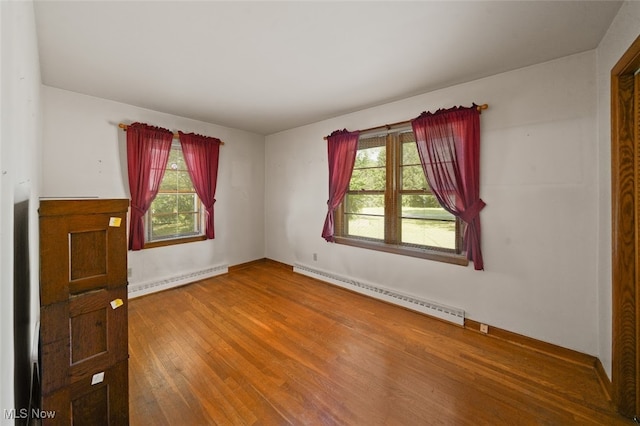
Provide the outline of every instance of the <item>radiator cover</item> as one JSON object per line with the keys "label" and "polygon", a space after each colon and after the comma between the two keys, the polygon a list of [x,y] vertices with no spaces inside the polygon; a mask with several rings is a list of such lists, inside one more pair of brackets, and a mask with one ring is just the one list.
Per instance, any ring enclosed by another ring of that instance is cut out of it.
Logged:
{"label": "radiator cover", "polygon": [[195,271],[142,283],[136,283],[128,285],[128,298],[133,298],[167,289],[176,287],[214,276],[224,274],[228,272],[228,265],[220,265],[209,268]]}
{"label": "radiator cover", "polygon": [[376,285],[362,282],[332,273],[296,263],[293,268],[294,272],[327,282],[362,294],[397,305],[419,312],[453,323],[464,327],[464,321],[465,315],[464,310],[444,305],[434,302],[408,295]]}

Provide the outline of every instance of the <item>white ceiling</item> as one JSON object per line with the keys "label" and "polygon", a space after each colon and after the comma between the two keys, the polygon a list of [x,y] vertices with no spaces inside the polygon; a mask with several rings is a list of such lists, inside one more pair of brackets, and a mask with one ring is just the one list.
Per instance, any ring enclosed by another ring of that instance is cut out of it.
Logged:
{"label": "white ceiling", "polygon": [[319,2],[119,1],[36,1],[35,9],[43,84],[159,111],[262,134],[269,134],[391,101],[596,48],[620,6],[618,1],[453,1]]}

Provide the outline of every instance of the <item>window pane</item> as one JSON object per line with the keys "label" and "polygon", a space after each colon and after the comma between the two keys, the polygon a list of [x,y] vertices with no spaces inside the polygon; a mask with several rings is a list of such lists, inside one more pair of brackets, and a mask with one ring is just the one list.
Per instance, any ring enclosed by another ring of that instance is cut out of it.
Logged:
{"label": "window pane", "polygon": [[364,190],[379,190],[384,191],[386,184],[386,172],[385,168],[368,168],[366,169],[354,169],[349,186],[349,190],[353,191]]}
{"label": "window pane", "polygon": [[402,144],[402,165],[409,165],[420,164],[420,161],[416,143],[414,142],[408,142]]}
{"label": "window pane", "polygon": [[175,191],[176,187],[177,177],[177,172],[169,169],[165,171],[165,172],[162,180],[160,184],[159,190],[162,192],[171,192]]}
{"label": "window pane", "polygon": [[170,151],[167,164],[167,169],[175,169],[177,168],[171,166],[174,164],[177,164],[182,156],[181,148],[180,148],[174,143]]}
{"label": "window pane", "polygon": [[177,187],[179,192],[182,191],[194,191],[194,188],[190,177],[187,171],[178,171],[176,172],[177,176],[176,178],[177,180]]}
{"label": "window pane", "polygon": [[183,234],[197,233],[200,227],[199,224],[199,220],[197,220],[197,213],[180,213],[178,216],[178,223],[177,227],[178,229],[178,233]]}
{"label": "window pane", "polygon": [[181,148],[174,148],[176,149],[171,150],[176,152],[175,165],[176,163],[177,170],[183,171],[187,170],[186,162],[185,162],[183,153],[182,152]]}
{"label": "window pane", "polygon": [[177,211],[177,199],[175,194],[165,194],[159,193],[152,203],[150,209],[153,214],[172,213]]}
{"label": "window pane", "polygon": [[152,239],[193,235],[199,233],[200,229],[200,223],[197,212],[192,213],[177,213],[158,215],[153,215],[151,222],[151,233]]}
{"label": "window pane", "polygon": [[440,220],[455,221],[455,217],[441,207],[436,197],[431,194],[403,194],[401,200],[402,200],[401,215],[402,217],[411,218],[418,218]]}
{"label": "window pane", "polygon": [[380,194],[347,194],[345,197],[345,207],[344,211],[347,213],[356,213],[368,215],[375,215],[384,216],[384,195]]}
{"label": "window pane", "polygon": [[415,165],[411,166],[402,166],[402,190],[425,190],[429,188],[421,165]]}
{"label": "window pane", "polygon": [[373,167],[379,166],[384,167],[386,163],[386,150],[385,146],[370,147],[372,148],[359,149],[356,154],[356,157],[354,165],[354,169]]}
{"label": "window pane", "polygon": [[195,193],[190,194],[181,194],[177,195],[178,212],[183,213],[183,212],[190,213],[194,212],[196,210],[195,201],[197,197]]}
{"label": "window pane", "polygon": [[165,214],[161,215],[153,215],[151,222],[151,233],[152,239],[161,238],[174,235],[176,233],[175,228],[176,228],[177,216],[176,214]]}
{"label": "window pane", "polygon": [[353,236],[380,239],[384,239],[384,195],[380,194],[347,194],[345,198],[345,210],[346,234]]}
{"label": "window pane", "polygon": [[346,217],[347,222],[346,226],[348,235],[361,237],[378,239],[383,240],[384,238],[384,216],[375,216],[352,214],[347,214]]}
{"label": "window pane", "polygon": [[422,245],[450,249],[454,250],[456,247],[456,240],[455,221],[428,220],[418,219],[410,219],[402,218],[401,223],[402,243]]}
{"label": "window pane", "polygon": [[413,133],[404,133],[402,139],[407,141],[409,135],[411,142],[402,143],[402,156],[401,173],[402,179],[401,186],[403,190],[426,190],[428,187],[420,161],[416,144],[413,140]]}
{"label": "window pane", "polygon": [[402,195],[401,220],[401,242],[404,243],[430,246],[451,249],[455,249],[456,241],[456,226],[455,217],[440,206],[435,196],[430,194],[426,195],[406,195]]}

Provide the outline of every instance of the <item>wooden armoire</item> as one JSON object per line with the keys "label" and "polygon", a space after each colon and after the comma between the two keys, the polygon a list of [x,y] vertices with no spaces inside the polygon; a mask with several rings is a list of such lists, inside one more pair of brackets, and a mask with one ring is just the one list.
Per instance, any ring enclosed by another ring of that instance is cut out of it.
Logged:
{"label": "wooden armoire", "polygon": [[125,199],[83,199],[79,200],[41,200],[39,210],[40,232],[40,297],[41,305],[40,350],[41,408],[44,412],[55,411],[54,419],[43,420],[43,424],[68,425],[127,425],[129,416],[128,407],[128,327],[126,218],[129,202]]}

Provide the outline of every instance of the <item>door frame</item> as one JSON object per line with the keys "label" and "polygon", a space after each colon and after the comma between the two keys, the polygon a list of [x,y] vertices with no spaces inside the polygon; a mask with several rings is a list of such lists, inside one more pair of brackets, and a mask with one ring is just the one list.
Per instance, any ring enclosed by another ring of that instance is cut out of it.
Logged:
{"label": "door frame", "polygon": [[640,322],[640,217],[640,113],[640,75],[633,75],[640,67],[640,37],[639,35],[611,71],[611,133],[612,245],[612,309],[613,313],[612,348],[612,397],[618,411],[623,415],[631,418],[637,416],[640,410]]}

